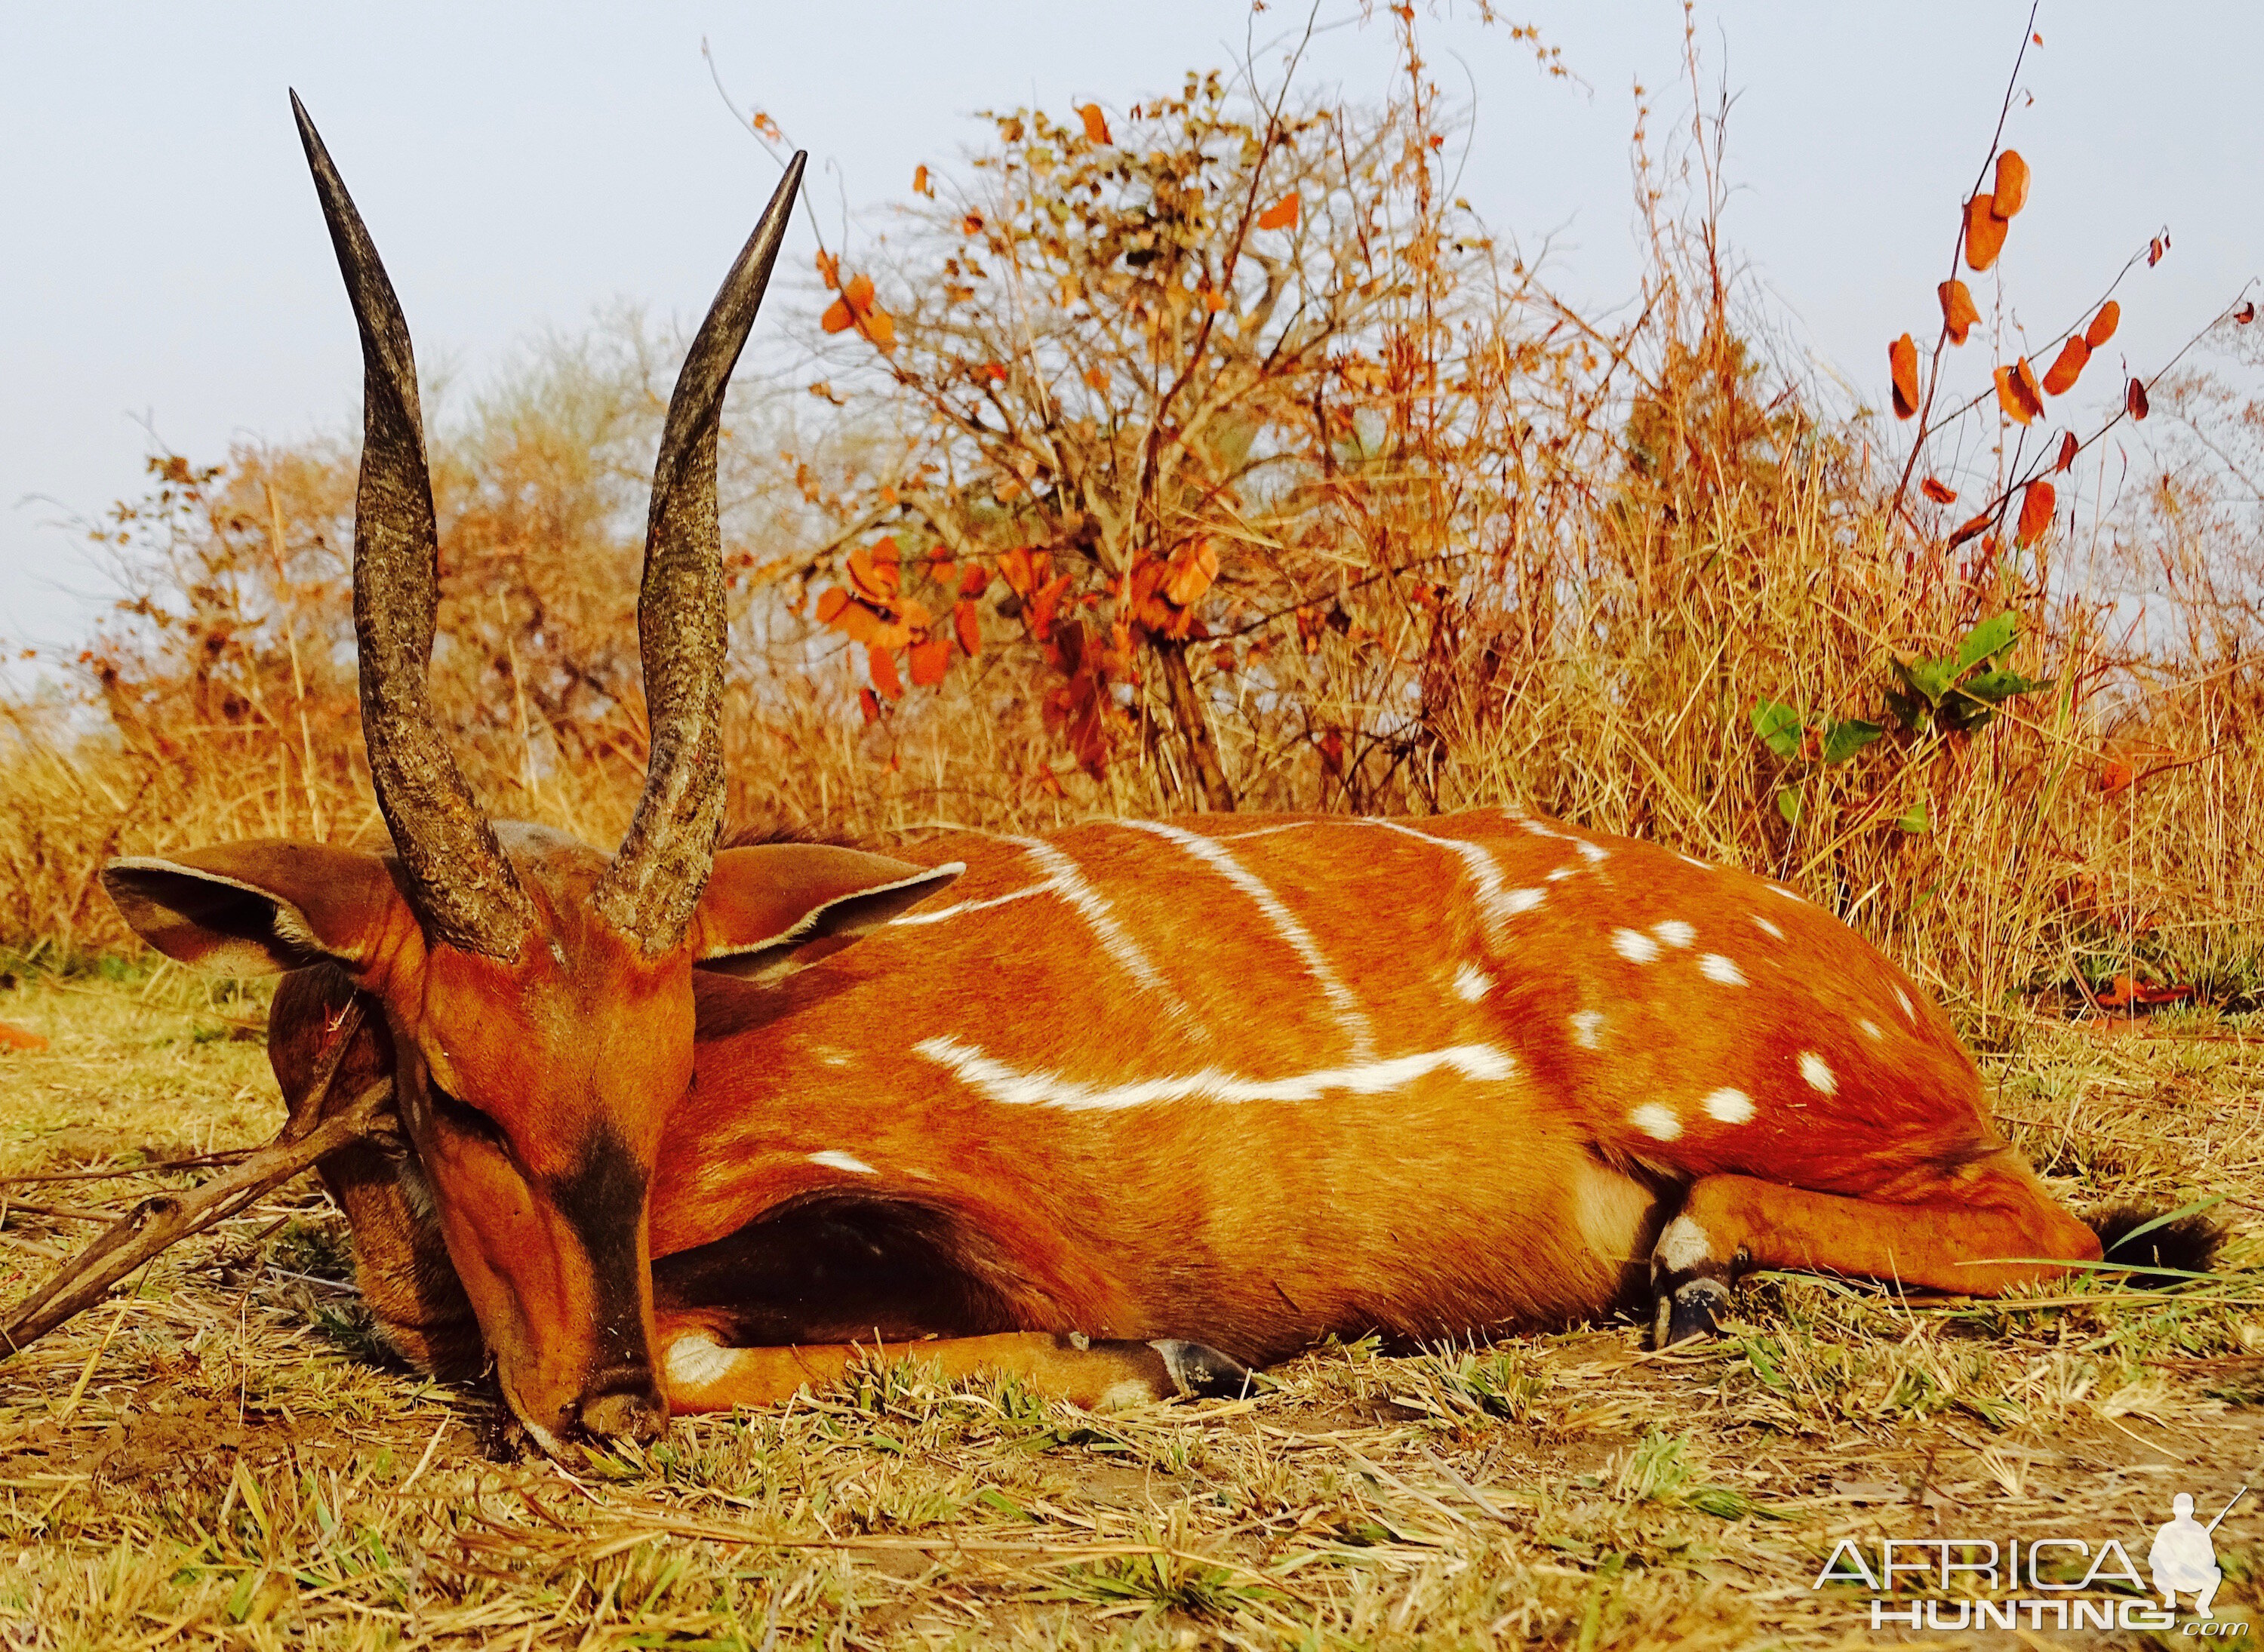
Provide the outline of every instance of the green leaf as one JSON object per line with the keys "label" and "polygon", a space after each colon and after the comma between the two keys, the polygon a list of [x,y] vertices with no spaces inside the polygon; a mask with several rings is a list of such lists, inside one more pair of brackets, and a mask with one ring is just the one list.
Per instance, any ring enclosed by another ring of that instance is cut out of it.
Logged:
{"label": "green leaf", "polygon": [[1884,692],[1890,714],[1903,728],[1913,734],[1922,731],[1929,719],[1929,708],[1927,702],[1914,693],[1906,693],[1890,687]]}
{"label": "green leaf", "polygon": [[1778,811],[1789,825],[1797,827],[1803,812],[1803,799],[1798,787],[1786,786],[1778,791],[1775,800]]}
{"label": "green leaf", "polygon": [[1927,802],[1922,799],[1913,804],[1898,818],[1896,824],[1905,834],[1923,835],[1930,830],[1930,819]]}
{"label": "green leaf", "polygon": [[2052,686],[2050,680],[2029,680],[2014,671],[2005,670],[1992,670],[1978,673],[1957,685],[1956,692],[1995,705],[2012,696],[2036,692]]}
{"label": "green leaf", "polygon": [[2008,612],[1977,624],[1966,635],[1961,643],[1956,657],[1954,675],[1961,675],[1976,664],[2008,648],[2017,637],[2017,615]]}
{"label": "green leaf", "polygon": [[1931,706],[1938,706],[1958,673],[1952,669],[1950,661],[1921,658],[1894,662],[1894,668],[1898,677],[1912,692],[1922,698]]}
{"label": "green leaf", "polygon": [[1802,741],[1803,723],[1800,714],[1789,706],[1763,699],[1757,703],[1752,714],[1752,725],[1756,733],[1778,757],[1789,759],[1797,756]]}
{"label": "green leaf", "polygon": [[1827,724],[1822,744],[1822,757],[1826,764],[1838,764],[1850,759],[1864,748],[1882,736],[1884,731],[1880,725],[1860,720],[1834,721]]}

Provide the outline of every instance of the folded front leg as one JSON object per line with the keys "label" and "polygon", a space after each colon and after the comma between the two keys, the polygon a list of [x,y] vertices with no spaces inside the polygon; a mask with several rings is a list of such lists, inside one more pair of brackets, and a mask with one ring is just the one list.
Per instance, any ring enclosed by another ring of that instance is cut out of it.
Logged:
{"label": "folded front leg", "polygon": [[1097,1410],[1178,1396],[1233,1397],[1244,1392],[1251,1373],[1229,1357],[1201,1344],[1182,1341],[1092,1341],[1078,1336],[1020,1332],[883,1345],[843,1344],[739,1348],[722,1346],[705,1325],[663,1326],[660,1338],[665,1389],[671,1413],[689,1413],[780,1404],[805,1387],[820,1387],[839,1380],[859,1359],[904,1355],[937,1366],[947,1379],[991,1372],[1019,1376],[1035,1392]]}

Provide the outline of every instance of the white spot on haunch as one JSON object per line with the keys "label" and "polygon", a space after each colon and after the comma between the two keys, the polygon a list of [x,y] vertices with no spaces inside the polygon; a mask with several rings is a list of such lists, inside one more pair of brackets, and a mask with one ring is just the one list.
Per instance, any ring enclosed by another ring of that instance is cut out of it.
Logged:
{"label": "white spot on haunch", "polygon": [[1234,1104],[1310,1101],[1337,1090],[1361,1096],[1388,1093],[1442,1071],[1470,1082],[1499,1082],[1512,1076],[1517,1064],[1510,1054],[1490,1045],[1470,1044],[1269,1079],[1251,1078],[1213,1070],[1112,1084],[1084,1083],[1058,1074],[1018,1069],[949,1037],[935,1037],[914,1046],[915,1053],[951,1070],[962,1082],[996,1103],[1077,1112],[1114,1111],[1171,1101],[1203,1100]]}
{"label": "white spot on haunch", "polygon": [[1568,835],[1557,832],[1536,820],[1526,818],[1518,822],[1527,833],[1546,838],[1563,838]]}
{"label": "white spot on haunch", "polygon": [[1772,921],[1758,915],[1753,915],[1752,921],[1757,927],[1775,939],[1781,940],[1785,938],[1785,931]]}
{"label": "white spot on haunch", "polygon": [[1178,845],[1250,898],[1295,953],[1333,1009],[1357,1059],[1365,1060],[1374,1053],[1371,1025],[1358,999],[1337,975],[1313,938],[1270,888],[1242,865],[1220,844],[1183,829],[1156,822],[1124,821],[1121,826],[1153,834]]}
{"label": "white spot on haunch", "polygon": [[1695,934],[1694,927],[1687,922],[1680,920],[1667,920],[1654,925],[1651,933],[1662,943],[1676,948],[1687,948],[1694,942]]}
{"label": "white spot on haunch", "polygon": [[1790,900],[1805,903],[1804,898],[1793,891],[1774,884],[1768,884],[1764,886],[1774,893]]}
{"label": "white spot on haunch", "polygon": [[1755,1105],[1745,1092],[1732,1087],[1724,1087],[1715,1090],[1706,1097],[1702,1105],[1706,1112],[1719,1122],[1734,1125],[1748,1122],[1756,1113]]}
{"label": "white spot on haunch", "polygon": [[831,1149],[808,1155],[810,1163],[820,1166],[862,1175],[878,1175],[874,1167],[845,1151]]}
{"label": "white spot on haunch", "polygon": [[1700,972],[1709,979],[1721,984],[1737,986],[1747,985],[1746,978],[1733,960],[1720,953],[1708,953],[1699,960]]}
{"label": "white spot on haunch", "polygon": [[1883,1030],[1875,1022],[1868,1018],[1860,1018],[1857,1024],[1861,1031],[1867,1036],[1875,1040],[1883,1040],[1884,1037]]}
{"label": "white spot on haunch", "polygon": [[1836,1077],[1828,1064],[1812,1052],[1801,1052],[1798,1063],[1803,1078],[1813,1088],[1825,1095],[1835,1094],[1837,1086]]}
{"label": "white spot on haunch", "polygon": [[1651,1103],[1635,1107],[1629,1114],[1629,1122],[1654,1139],[1664,1141],[1676,1140],[1682,1133],[1681,1121],[1672,1109],[1661,1104]]}
{"label": "white spot on haunch", "polygon": [[1654,1250],[1655,1258],[1671,1273],[1686,1272],[1709,1260],[1715,1260],[1710,1235],[1687,1214],[1679,1214],[1662,1231]]}
{"label": "white spot on haunch", "polygon": [[1533,909],[1542,904],[1545,899],[1545,892],[1539,889],[1517,889],[1506,891],[1500,898],[1500,909],[1506,916],[1515,916]]}
{"label": "white spot on haunch", "polygon": [[1595,1011],[1585,1011],[1573,1014],[1569,1019],[1574,1028],[1577,1040],[1582,1047],[1593,1049],[1599,1047],[1599,1033],[1606,1018],[1602,1012]]}
{"label": "white spot on haunch", "polygon": [[836,1068],[844,1068],[852,1064],[852,1057],[845,1052],[832,1047],[822,1046],[812,1046],[811,1055],[822,1064]]}
{"label": "white spot on haunch", "polygon": [[1608,859],[1610,851],[1591,842],[1578,841],[1577,844],[1578,852],[1590,864],[1598,864]]}
{"label": "white spot on haunch", "polygon": [[1555,882],[1577,875],[1577,868],[1564,867],[1552,871],[1546,875],[1546,881]]}
{"label": "white spot on haunch", "polygon": [[1714,869],[1711,864],[1678,851],[1677,859],[1693,867],[1702,871],[1710,871]]}
{"label": "white spot on haunch", "polygon": [[701,1336],[680,1337],[670,1345],[665,1360],[664,1371],[671,1384],[688,1388],[702,1388],[728,1377],[736,1363],[736,1351],[724,1348],[711,1337]]}
{"label": "white spot on haunch", "polygon": [[1898,985],[1895,990],[1895,996],[1905,1017],[1914,1023],[1917,1019],[1912,1002]]}
{"label": "white spot on haunch", "polygon": [[1495,982],[1485,971],[1475,964],[1466,962],[1458,970],[1455,982],[1455,991],[1463,1001],[1475,1003],[1482,999],[1492,989]]}
{"label": "white spot on haunch", "polygon": [[1659,956],[1659,946],[1652,938],[1635,930],[1622,927],[1613,931],[1612,944],[1615,951],[1629,961],[1640,964],[1652,961]]}

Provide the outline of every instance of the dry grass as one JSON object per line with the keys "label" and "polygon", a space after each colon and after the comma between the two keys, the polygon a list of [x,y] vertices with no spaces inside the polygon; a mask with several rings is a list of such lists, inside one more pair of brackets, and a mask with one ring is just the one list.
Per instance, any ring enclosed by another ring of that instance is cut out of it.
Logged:
{"label": "dry grass", "polygon": [[[0,1369],[0,1629],[20,1648],[838,1646],[1872,1646],[1861,1596],[1809,1587],[1839,1537],[2114,1535],[2136,1549],[2181,1487],[2210,1507],[2264,1465],[2264,1032],[2251,1020],[2189,1018],[2120,1032],[2043,1023],[1993,1072],[2006,1126],[2076,1205],[2222,1194],[2236,1241],[2213,1279],[2150,1292],[2084,1282],[2007,1303],[1908,1301],[1790,1275],[1760,1281],[1723,1341],[1662,1358],[1624,1325],[1397,1359],[1359,1347],[1314,1352],[1251,1399],[1091,1417],[1001,1385],[934,1386],[909,1361],[776,1411],[680,1421],[664,1445],[575,1479],[546,1464],[495,1460],[487,1395],[437,1386],[376,1359],[360,1330],[340,1219],[310,1180],[155,1264],[130,1292]],[[0,1057],[0,1174],[115,1170],[264,1139],[279,1117],[256,1034],[259,1001],[170,971],[114,980],[31,978],[0,996],[0,1017],[50,1036],[48,1053]],[[0,1296],[13,1298],[93,1229],[59,1213],[112,1207],[178,1177],[11,1183],[0,1249]],[[2218,1532],[2231,1619],[2256,1619],[2264,1521],[2244,1509]]]}

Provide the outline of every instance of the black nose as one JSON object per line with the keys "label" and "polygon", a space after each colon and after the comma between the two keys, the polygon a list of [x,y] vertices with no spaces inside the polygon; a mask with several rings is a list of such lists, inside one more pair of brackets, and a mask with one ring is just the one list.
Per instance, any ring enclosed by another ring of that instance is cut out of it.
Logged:
{"label": "black nose", "polygon": [[586,1433],[602,1439],[626,1439],[646,1445],[664,1436],[669,1421],[666,1405],[649,1368],[633,1367],[603,1373],[586,1386],[577,1405],[578,1422]]}

